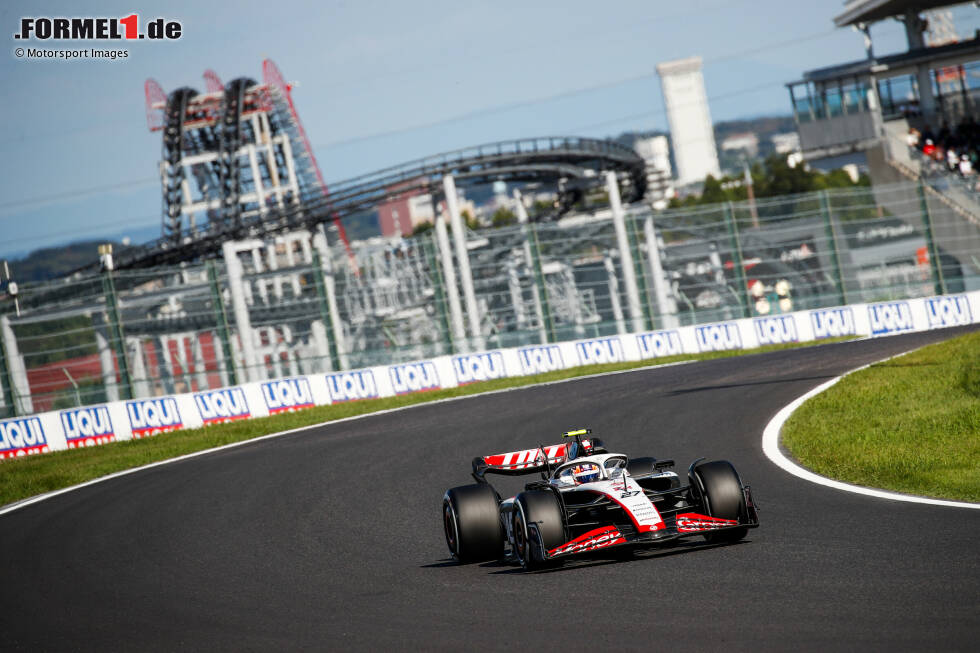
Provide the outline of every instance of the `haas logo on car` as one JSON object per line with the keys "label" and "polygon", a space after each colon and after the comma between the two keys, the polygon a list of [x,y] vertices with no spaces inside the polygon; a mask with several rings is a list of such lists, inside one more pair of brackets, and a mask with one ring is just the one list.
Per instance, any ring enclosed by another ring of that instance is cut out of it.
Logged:
{"label": "haas logo on car", "polygon": [[713,530],[719,528],[737,525],[739,521],[712,517],[695,513],[682,513],[677,515],[676,520],[676,525],[678,532],[685,533]]}
{"label": "haas logo on car", "polygon": [[853,313],[850,307],[832,309],[814,310],[810,312],[810,319],[815,339],[838,337],[857,334]]}
{"label": "haas logo on car", "polygon": [[729,322],[723,322],[695,327],[696,338],[701,352],[730,350],[743,348],[737,324]]}
{"label": "haas logo on car", "polygon": [[17,457],[49,452],[44,430],[38,417],[0,421],[0,459]]}
{"label": "haas logo on car", "polygon": [[478,354],[454,356],[452,360],[458,385],[464,385],[470,383],[494,379],[503,378],[506,374],[503,356],[500,352],[496,351]]}
{"label": "haas logo on car", "polygon": [[972,324],[973,320],[968,299],[963,294],[926,299],[926,310],[930,328],[939,328]]}
{"label": "haas logo on car", "polygon": [[76,448],[107,443],[116,439],[107,406],[74,409],[61,411],[60,418],[66,438],[68,448]]}
{"label": "haas logo on car", "polygon": [[435,365],[429,361],[424,362],[394,365],[389,366],[388,371],[391,382],[396,395],[422,391],[438,389],[441,387]]}
{"label": "haas logo on car", "polygon": [[250,417],[250,412],[244,392],[241,388],[231,388],[195,393],[194,399],[204,425],[227,422],[240,419],[246,419]]}
{"label": "haas logo on car", "polygon": [[592,339],[579,342],[574,345],[581,365],[620,362],[624,360],[623,345],[618,337]]}
{"label": "haas logo on car", "polygon": [[680,336],[676,330],[671,330],[667,331],[660,331],[640,334],[636,336],[641,358],[654,358],[682,354],[683,352]]}
{"label": "haas logo on car", "polygon": [[606,526],[586,533],[548,552],[550,557],[572,553],[579,553],[602,548],[625,542],[625,538],[615,526]]}
{"label": "haas logo on car", "polygon": [[867,305],[872,335],[880,335],[913,330],[914,326],[911,310],[908,302],[890,302]]}
{"label": "haas logo on car", "polygon": [[760,345],[780,344],[794,342],[798,340],[795,322],[792,316],[774,316],[770,317],[755,318],[753,322],[758,341]]}
{"label": "haas logo on car", "polygon": [[526,347],[518,349],[518,353],[521,364],[522,372],[525,375],[535,374],[559,370],[564,368],[564,364],[559,347],[555,345],[537,346]]}
{"label": "haas logo on car", "polygon": [[304,378],[288,378],[277,381],[262,383],[261,388],[264,399],[270,415],[280,413],[306,409],[314,406],[312,394],[308,380]]}
{"label": "haas logo on car", "polygon": [[138,400],[125,402],[132,432],[134,438],[141,438],[179,429],[183,427],[176,400],[170,396],[165,398]]}
{"label": "haas logo on car", "polygon": [[332,403],[361,400],[375,398],[379,396],[372,370],[363,370],[344,373],[327,375],[326,378]]}

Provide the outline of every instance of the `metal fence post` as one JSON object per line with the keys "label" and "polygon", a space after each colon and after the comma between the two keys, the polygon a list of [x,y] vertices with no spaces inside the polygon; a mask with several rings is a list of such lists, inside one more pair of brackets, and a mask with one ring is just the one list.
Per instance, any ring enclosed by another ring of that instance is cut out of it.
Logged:
{"label": "metal fence post", "polygon": [[678,326],[677,309],[676,301],[670,295],[669,284],[665,277],[660,256],[660,243],[656,233],[653,216],[649,215],[646,219],[644,225],[645,237],[648,248],[647,252],[651,271],[652,281],[659,309],[660,324],[664,327],[674,328]]}
{"label": "metal fence post", "polygon": [[245,368],[244,380],[256,382],[262,380],[264,372],[260,371],[255,349],[255,337],[251,324],[248,306],[245,299],[244,282],[244,270],[233,241],[225,241],[222,246],[235,320],[238,331]]}
{"label": "metal fence post", "polygon": [[847,297],[845,285],[845,281],[840,260],[839,243],[837,235],[833,223],[829,193],[825,189],[820,191],[820,196],[819,196],[821,209],[825,222],[825,226],[830,246],[830,251],[832,264],[837,275],[837,279],[839,286],[839,299],[840,305],[847,305]]}
{"label": "metal fence post", "polygon": [[734,208],[731,201],[725,203],[723,211],[728,232],[730,237],[732,249],[732,255],[736,282],[740,289],[740,294],[744,296],[742,307],[742,317],[750,317],[750,311],[751,299],[746,278],[739,234],[734,213]]}
{"label": "metal fence post", "polygon": [[553,316],[551,314],[547,289],[540,257],[540,251],[537,230],[533,224],[529,223],[527,225],[531,255],[535,277],[535,282],[539,293],[544,323],[544,330],[546,337],[546,342],[554,342],[556,338]]}
{"label": "metal fence post", "polygon": [[342,323],[337,302],[335,281],[330,259],[326,235],[321,227],[312,237],[313,253],[318,255],[320,263],[317,267],[320,273],[323,284],[323,296],[326,303],[328,316],[330,321],[324,325],[328,334],[328,342],[332,343],[330,351],[332,359],[336,357],[335,370],[339,371],[349,368],[349,360],[347,355]]}
{"label": "metal fence post", "polygon": [[521,193],[518,189],[514,189],[513,195],[516,201],[517,216],[522,232],[525,264],[534,276],[534,282],[531,287],[533,304],[538,324],[540,343],[548,342],[548,332],[546,328],[545,312],[542,305],[543,289],[538,282],[538,275],[540,262],[535,260],[536,248],[532,253],[531,239],[529,229],[530,225],[528,216]]}
{"label": "metal fence post", "polygon": [[[119,388],[115,381],[116,375],[113,350],[110,345],[110,338],[106,336],[104,325],[99,325],[94,328],[94,337],[99,357],[103,384],[108,401],[119,401]],[[141,378],[136,369],[135,360],[132,371],[134,385],[133,390],[135,396],[139,396],[136,391],[136,383]]]}
{"label": "metal fence post", "polygon": [[642,331],[644,327],[644,322],[637,283],[635,267],[625,224],[625,220],[619,193],[618,182],[615,172],[609,170],[606,174],[606,183],[613,219],[613,223],[620,260],[632,328],[634,332]]}
{"label": "metal fence post", "polygon": [[314,283],[318,299],[318,306],[322,321],[325,327],[326,337],[332,371],[340,371],[340,364],[333,326],[335,323],[327,296],[323,262],[318,246],[315,243],[311,253],[312,260]]}
{"label": "metal fence post", "polygon": [[6,367],[9,372],[9,378],[12,398],[18,414],[29,414],[34,411],[30,385],[24,360],[19,351],[16,336],[10,323],[9,317],[5,315],[0,318],[0,338],[4,343]]}
{"label": "metal fence post", "polygon": [[126,354],[122,325],[118,309],[118,302],[112,272],[111,264],[106,266],[102,274],[102,282],[106,308],[106,314],[110,337],[110,344],[116,355],[120,378],[120,395],[122,399],[132,399],[132,384],[128,361]]}
{"label": "metal fence post", "polygon": [[938,295],[946,294],[946,286],[935,240],[933,229],[932,221],[922,180],[920,178],[917,188],[919,198],[923,221],[926,231],[926,238],[933,272],[935,293]]}
{"label": "metal fence post", "polygon": [[471,341],[476,350],[482,350],[484,345],[481,327],[481,317],[476,299],[473,278],[469,260],[469,254],[466,241],[465,226],[458,205],[458,198],[453,175],[445,175],[442,180],[444,189],[447,209],[451,223],[451,229],[455,246],[460,278],[469,326]]}
{"label": "metal fence post", "polygon": [[627,231],[632,257],[635,266],[639,293],[643,300],[641,303],[645,329],[652,330],[653,326],[653,317],[654,311],[651,305],[652,300],[648,287],[644,270],[643,259],[641,255],[637,230],[637,219],[633,216],[626,216]]}
{"label": "metal fence post", "polygon": [[435,225],[434,229],[441,259],[441,269],[444,276],[446,293],[448,298],[454,344],[457,351],[462,351],[466,346],[466,337],[458,289],[456,283],[455,271],[445,221],[439,213],[435,210]]}
{"label": "metal fence post", "polygon": [[427,236],[420,236],[418,240],[426,257],[432,283],[434,287],[434,301],[436,310],[439,316],[439,322],[442,339],[446,348],[446,352],[450,354],[455,353],[452,337],[452,330],[448,307],[448,300],[443,282],[441,269],[438,258],[435,254],[435,243],[436,235],[433,231]]}
{"label": "metal fence post", "polygon": [[237,371],[234,364],[234,357],[231,346],[227,315],[213,260],[208,260],[207,265],[207,273],[212,301],[212,307],[217,327],[216,331],[219,339],[226,373],[230,385],[238,385]]}
{"label": "metal fence post", "polygon": [[17,407],[15,400],[12,382],[13,374],[11,373],[10,358],[7,353],[5,344],[2,338],[0,338],[0,390],[2,390],[2,395],[6,416],[15,416],[18,414]]}

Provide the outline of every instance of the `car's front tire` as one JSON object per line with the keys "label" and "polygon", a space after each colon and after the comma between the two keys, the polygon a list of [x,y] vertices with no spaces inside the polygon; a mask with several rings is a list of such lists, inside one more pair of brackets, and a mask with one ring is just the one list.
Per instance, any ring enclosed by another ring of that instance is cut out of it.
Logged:
{"label": "car's front tire", "polygon": [[525,570],[532,570],[543,566],[545,560],[542,554],[559,546],[565,542],[565,535],[563,511],[555,494],[549,490],[533,490],[521,493],[515,500],[513,519],[514,554]]}
{"label": "car's front tire", "polygon": [[[747,513],[743,488],[739,477],[733,465],[729,461],[719,460],[700,464],[693,469],[693,482],[697,485],[705,513],[710,516],[723,519],[742,520]],[[705,539],[711,542],[734,542],[742,539],[747,535],[748,527],[740,527],[704,534]]]}
{"label": "car's front tire", "polygon": [[504,536],[503,527],[500,520],[498,499],[496,494],[490,486],[485,484],[474,484],[453,488],[447,491],[443,500],[443,520],[446,539],[451,556],[460,563],[477,562],[501,558],[503,554]]}

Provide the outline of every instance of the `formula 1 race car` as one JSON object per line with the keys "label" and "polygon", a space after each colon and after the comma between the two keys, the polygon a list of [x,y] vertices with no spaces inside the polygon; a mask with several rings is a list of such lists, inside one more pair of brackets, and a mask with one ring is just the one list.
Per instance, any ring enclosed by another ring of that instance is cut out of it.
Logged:
{"label": "formula 1 race car", "polygon": [[[599,438],[583,438],[592,432],[582,429],[565,433],[570,442],[473,459],[473,473],[477,483],[448,489],[443,498],[443,518],[446,541],[452,557],[459,562],[477,562],[495,559],[518,561],[527,571],[569,556],[613,547],[634,548],[668,544],[684,537],[699,536],[716,543],[736,542],[760,524],[749,486],[745,486],[729,461],[702,462],[704,457],[693,462],[688,470],[688,484],[684,485],[672,470],[675,461],[647,457],[630,459],[625,454],[609,453]],[[486,474],[523,475],[541,472],[541,480],[530,481],[519,495],[503,500],[485,478]]]}

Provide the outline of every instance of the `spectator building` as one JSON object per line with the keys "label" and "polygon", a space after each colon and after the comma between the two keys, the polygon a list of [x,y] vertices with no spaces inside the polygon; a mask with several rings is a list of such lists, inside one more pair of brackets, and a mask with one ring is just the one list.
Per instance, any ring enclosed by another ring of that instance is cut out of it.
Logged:
{"label": "spectator building", "polygon": [[[885,198],[883,191],[875,191],[884,210],[896,216],[915,201],[923,207],[923,220],[934,241],[923,259],[922,251],[907,251],[907,258],[929,260],[943,268],[933,272],[945,291],[980,288],[980,199],[972,160],[980,149],[980,130],[976,122],[980,89],[980,35],[959,41],[948,8],[959,3],[937,0],[849,0],[833,21],[838,28],[854,28],[864,33],[866,58],[804,72],[800,80],[787,84],[798,132],[802,159],[818,167],[833,159],[837,168],[848,161],[867,168],[875,189],[915,179],[921,183],[919,196]],[[907,43],[907,51],[877,57],[869,28],[876,23],[894,20],[903,24]],[[879,245],[866,245],[870,252]],[[899,249],[908,244],[898,241]]]}
{"label": "spectator building", "polygon": [[[930,19],[921,12],[955,4],[941,1],[879,0],[851,0],[834,20],[837,27],[854,27],[864,32],[867,57],[861,60],[826,67],[805,72],[801,80],[788,84],[804,158],[810,160],[868,151],[881,145],[890,134],[904,139],[910,125],[923,129],[927,126],[937,130],[944,124],[952,127],[975,113],[980,90],[975,85],[976,73],[980,72],[980,38],[958,41],[950,36],[948,27],[934,37],[928,35],[930,26],[949,25],[946,20]],[[904,25],[908,47],[907,52],[880,57],[875,56],[870,31],[871,24],[890,19],[899,20]]]}

